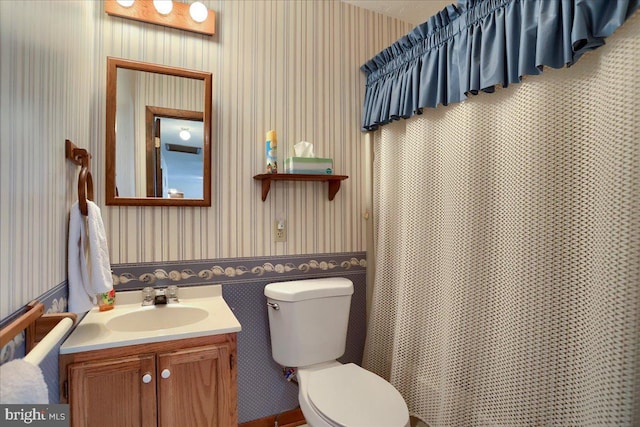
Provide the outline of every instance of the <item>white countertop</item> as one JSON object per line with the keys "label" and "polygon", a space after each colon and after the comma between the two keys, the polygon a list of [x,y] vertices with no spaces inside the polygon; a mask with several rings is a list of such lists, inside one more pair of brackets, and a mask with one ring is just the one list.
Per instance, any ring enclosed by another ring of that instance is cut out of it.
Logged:
{"label": "white countertop", "polygon": [[[88,312],[75,329],[60,347],[60,354],[65,354],[132,345],[167,341],[236,332],[241,330],[240,324],[222,297],[222,290],[220,285],[208,285],[179,288],[178,298],[180,302],[166,305],[141,307],[142,291],[117,292],[115,306],[112,310],[100,312],[97,307]],[[158,329],[142,331],[116,331],[106,326],[109,321],[125,314],[148,310],[161,310],[166,311],[166,317],[162,314],[163,325],[159,325]],[[184,326],[172,327],[167,325],[172,317],[171,310],[181,307],[191,307],[204,310],[208,313],[205,318]]]}

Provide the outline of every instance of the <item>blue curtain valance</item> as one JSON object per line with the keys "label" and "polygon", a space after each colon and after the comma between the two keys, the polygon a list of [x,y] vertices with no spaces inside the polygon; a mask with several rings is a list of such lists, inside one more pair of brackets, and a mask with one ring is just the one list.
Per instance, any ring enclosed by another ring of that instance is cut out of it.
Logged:
{"label": "blue curtain valance", "polygon": [[463,101],[469,93],[476,94],[480,91],[491,92],[498,83],[504,87],[521,81],[521,76],[540,74],[545,66],[556,68],[573,65],[585,52],[604,45],[604,39],[612,34],[638,7],[640,0],[462,0],[456,5],[451,5],[429,19],[363,65],[360,69],[367,75],[362,130],[373,130],[391,121],[421,113],[423,108]]}

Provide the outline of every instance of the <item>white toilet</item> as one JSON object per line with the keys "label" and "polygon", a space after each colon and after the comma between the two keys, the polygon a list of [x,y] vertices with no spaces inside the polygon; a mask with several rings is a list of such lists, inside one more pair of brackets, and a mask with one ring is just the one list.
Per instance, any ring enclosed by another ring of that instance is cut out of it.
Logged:
{"label": "white toilet", "polygon": [[297,368],[300,407],[308,425],[315,427],[409,427],[409,416],[407,406],[399,392],[389,383],[382,378],[354,364],[342,364],[335,360],[344,354],[347,333],[351,296],[353,292],[353,283],[345,278],[327,278],[274,283],[268,284],[264,292],[267,299],[271,338],[272,353],[274,360],[283,366]]}

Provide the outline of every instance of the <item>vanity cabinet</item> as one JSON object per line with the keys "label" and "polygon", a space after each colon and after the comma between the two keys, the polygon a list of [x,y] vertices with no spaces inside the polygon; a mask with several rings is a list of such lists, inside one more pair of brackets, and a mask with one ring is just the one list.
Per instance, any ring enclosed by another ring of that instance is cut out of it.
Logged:
{"label": "vanity cabinet", "polygon": [[61,403],[70,403],[71,425],[76,426],[201,426],[229,427],[237,424],[237,410],[236,333],[130,346],[60,355],[60,367]]}

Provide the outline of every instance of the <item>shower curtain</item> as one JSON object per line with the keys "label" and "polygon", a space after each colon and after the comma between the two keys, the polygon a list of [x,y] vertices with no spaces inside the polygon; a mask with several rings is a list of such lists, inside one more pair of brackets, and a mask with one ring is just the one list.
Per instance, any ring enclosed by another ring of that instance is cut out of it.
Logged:
{"label": "shower curtain", "polygon": [[374,133],[375,283],[363,366],[390,380],[406,400],[411,413],[431,426],[640,426],[640,78],[640,14],[636,13],[598,50],[588,53],[570,69],[550,70],[492,94],[483,93],[459,104],[425,110],[424,114],[384,125]]}

